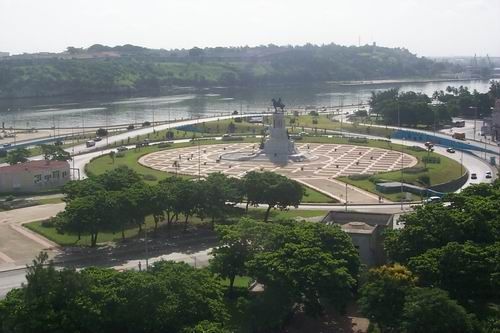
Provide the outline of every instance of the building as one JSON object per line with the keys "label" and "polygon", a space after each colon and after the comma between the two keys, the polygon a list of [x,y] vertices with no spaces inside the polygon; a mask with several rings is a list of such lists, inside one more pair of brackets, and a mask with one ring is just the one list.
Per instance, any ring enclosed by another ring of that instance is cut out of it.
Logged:
{"label": "building", "polygon": [[352,240],[355,247],[359,254],[361,263],[369,267],[382,265],[386,263],[386,257],[383,248],[383,232],[386,228],[393,229],[393,214],[374,213],[348,212],[331,211],[323,218],[322,223],[329,225],[338,225],[344,232],[348,233]]}
{"label": "building", "polygon": [[0,192],[5,193],[24,193],[45,191],[55,189],[63,185],[70,180],[70,164],[66,161],[53,161],[42,160],[38,161],[33,161],[4,167],[0,167]]}
{"label": "building", "polygon": [[500,141],[500,99],[497,99],[493,108],[491,117],[484,118],[483,127],[482,125],[481,131],[484,135],[493,137],[491,140]]}

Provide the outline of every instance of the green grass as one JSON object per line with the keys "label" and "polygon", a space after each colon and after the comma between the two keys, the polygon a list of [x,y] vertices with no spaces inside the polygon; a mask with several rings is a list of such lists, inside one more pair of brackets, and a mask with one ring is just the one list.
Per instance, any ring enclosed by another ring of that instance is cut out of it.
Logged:
{"label": "green grass", "polygon": [[[131,149],[125,152],[124,157],[116,158],[114,164],[109,155],[103,155],[93,159],[90,163],[85,166],[86,173],[90,175],[99,175],[111,170],[115,169],[120,166],[127,166],[144,177],[153,177],[157,180],[144,180],[150,184],[154,184],[161,180],[172,176],[173,174],[162,171],[152,169],[144,166],[138,163],[138,160],[141,156],[160,150],[155,146],[142,147],[144,148]],[[334,203],[338,201],[311,188],[304,186],[307,195],[304,198],[303,202],[308,203]],[[190,143],[182,143],[180,144],[176,144],[167,149],[179,148],[193,145]],[[220,141],[209,140],[207,141],[203,141],[203,144],[220,144],[226,142]],[[190,176],[182,175],[182,177],[191,178]]]}
{"label": "green grass", "polygon": [[43,199],[38,199],[36,200],[39,205],[52,204],[62,203],[63,202],[62,198],[41,198]]}
{"label": "green grass", "polygon": [[305,190],[305,195],[303,198],[302,202],[305,203],[336,203],[339,201],[326,195],[313,189],[306,186],[303,186]]}
{"label": "green grass", "polygon": [[[45,226],[42,221],[38,221],[25,224],[23,226],[37,233],[62,246],[90,246],[90,235],[83,235],[79,241],[76,234],[66,233],[59,233],[54,226]],[[325,216],[328,211],[322,210],[299,210],[294,209],[286,211],[271,210],[270,215],[270,220],[286,219],[305,218]],[[231,213],[227,216],[225,223],[235,223],[239,218],[247,216],[258,221],[262,221],[265,214],[265,209],[255,208],[250,208],[247,215],[243,209],[233,209]],[[118,242],[122,240],[121,232],[101,232],[98,236],[98,243]],[[202,227],[211,223],[206,219],[203,221],[199,218],[195,216],[189,220],[190,226]],[[131,226],[125,230],[125,238],[131,238],[139,236],[139,231],[137,226]],[[144,228],[151,232],[154,228],[154,222],[152,216],[147,216]],[[166,224],[160,224],[160,228]],[[176,225],[180,226],[181,221]],[[180,220],[184,220],[181,216]]]}
{"label": "green grass", "polygon": [[[388,129],[381,127],[374,127],[370,126],[347,123],[343,122],[342,124],[338,121],[333,121],[327,118],[326,115],[321,115],[316,117],[308,115],[303,115],[301,116],[293,117],[289,116],[288,119],[295,118],[294,128],[294,132],[298,132],[302,131],[302,128],[318,128],[318,132],[320,132],[320,129],[324,129],[337,131],[341,130],[355,133],[371,135],[375,135],[385,137],[393,133],[393,129]],[[312,120],[316,120],[317,122],[315,125]]]}
{"label": "green grass", "polygon": [[[342,177],[336,178],[339,180],[389,199],[390,200],[397,201],[401,199],[401,194],[399,193],[385,194],[377,191],[375,183],[377,182],[388,181],[403,182],[419,186],[423,186],[418,180],[419,177],[425,175],[429,176],[431,186],[452,181],[460,177],[462,169],[460,163],[457,162],[445,156],[435,153],[430,153],[429,156],[440,157],[440,164],[427,164],[427,171],[415,173],[402,173],[401,170],[375,174],[371,177],[377,180],[373,182],[368,179],[358,180],[354,180],[347,177]],[[404,149],[404,152],[417,157],[419,161],[415,167],[422,168],[425,166],[421,159],[429,153],[425,152],[418,152],[407,149]],[[395,149],[401,149],[400,146]]]}
{"label": "green grass", "polygon": [[[236,276],[233,284],[234,288],[238,288],[247,289],[250,285],[250,284],[253,280],[253,279],[247,276]],[[221,279],[221,284],[225,286],[229,287],[229,279]]]}

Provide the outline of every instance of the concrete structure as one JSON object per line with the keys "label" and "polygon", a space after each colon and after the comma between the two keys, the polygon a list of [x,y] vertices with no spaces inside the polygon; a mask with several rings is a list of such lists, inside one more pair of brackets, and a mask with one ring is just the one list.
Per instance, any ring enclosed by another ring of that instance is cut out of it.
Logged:
{"label": "concrete structure", "polygon": [[270,160],[278,164],[286,164],[290,158],[295,161],[300,161],[305,159],[304,155],[300,154],[295,146],[294,141],[290,139],[285,124],[285,117],[284,112],[276,111],[273,115],[273,120],[272,125],[269,129],[269,136],[265,142],[264,145],[263,151]]}
{"label": "concrete structure", "polygon": [[330,211],[323,219],[322,222],[328,225],[337,225],[352,238],[353,243],[359,254],[361,263],[369,267],[382,265],[387,262],[383,248],[383,232],[386,228],[393,229],[393,214],[349,212]]}
{"label": "concrete structure", "polygon": [[494,108],[493,108],[491,117],[487,117],[484,119],[483,126],[481,130],[482,133],[488,136],[492,136],[492,140],[499,141],[500,139],[500,99],[497,99]]}
{"label": "concrete structure", "polygon": [[70,166],[68,162],[64,161],[54,161],[39,160],[4,167],[0,167],[0,192],[7,193],[15,192],[22,193],[37,192],[51,190],[60,187],[70,180]]}

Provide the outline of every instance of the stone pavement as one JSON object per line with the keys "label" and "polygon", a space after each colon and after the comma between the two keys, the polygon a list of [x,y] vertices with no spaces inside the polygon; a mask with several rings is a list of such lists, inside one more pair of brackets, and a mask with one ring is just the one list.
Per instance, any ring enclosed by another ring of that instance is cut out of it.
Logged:
{"label": "stone pavement", "polygon": [[0,270],[22,266],[28,263],[41,251],[47,251],[51,257],[58,253],[57,245],[43,237],[27,229],[22,227],[22,224],[34,221],[43,220],[54,216],[59,212],[63,210],[65,205],[64,203],[56,204],[42,205],[2,212],[0,212]]}
{"label": "stone pavement", "polygon": [[[196,146],[160,151],[143,156],[139,159],[139,163],[157,170],[183,174],[204,176],[213,172],[221,172],[229,176],[241,177],[250,171],[272,171],[299,181],[339,200],[345,203],[345,184],[334,180],[335,177],[357,174],[370,174],[395,170],[405,167],[411,167],[417,163],[417,159],[410,155],[379,148],[337,144],[297,144],[298,149],[311,157],[309,161],[299,162],[290,162],[284,166],[275,165],[269,161],[261,159],[253,159],[246,161],[238,161],[220,160],[220,157],[226,153],[240,153],[249,155],[258,150],[258,144],[250,143],[230,143],[217,145],[201,146]],[[348,185],[347,200],[351,203],[377,203],[379,197]]]}

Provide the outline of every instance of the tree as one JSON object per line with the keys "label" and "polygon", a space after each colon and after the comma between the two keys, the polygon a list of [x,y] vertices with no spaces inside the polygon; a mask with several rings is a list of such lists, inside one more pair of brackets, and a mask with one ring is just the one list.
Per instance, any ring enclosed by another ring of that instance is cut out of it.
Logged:
{"label": "tree", "polygon": [[109,156],[112,160],[113,165],[115,163],[115,159],[116,153],[114,150],[112,150],[109,152]]}
{"label": "tree", "polygon": [[462,333],[473,332],[477,332],[477,328],[475,327],[471,318],[467,313],[464,308],[455,301],[449,298],[446,292],[437,288],[415,288],[406,298],[402,315],[402,327],[405,332],[412,333],[421,333],[462,332]]}
{"label": "tree", "polygon": [[132,187],[137,184],[142,184],[143,182],[141,177],[138,173],[131,169],[125,166],[120,166],[115,169],[108,171],[101,175],[95,177],[95,182],[102,185],[106,190],[111,191],[117,191]]}
{"label": "tree", "polygon": [[66,183],[62,188],[62,193],[65,194],[64,201],[68,202],[78,197],[88,196],[92,195],[97,192],[104,190],[104,187],[96,181],[95,177],[91,177],[81,180],[72,180]]}
{"label": "tree", "polygon": [[96,136],[103,137],[108,135],[108,130],[103,128],[99,128],[96,132]]}
{"label": "tree", "polygon": [[40,147],[45,160],[67,161],[72,159],[70,153],[66,151],[62,148],[58,146],[42,144]]}
{"label": "tree", "polygon": [[371,269],[367,274],[366,281],[363,285],[360,291],[361,296],[358,303],[363,314],[367,316],[372,321],[378,324],[383,331],[386,330],[396,329],[400,324],[400,317],[402,313],[406,296],[410,293],[416,282],[416,278],[406,267],[396,264],[392,266],[382,266],[378,268]]}
{"label": "tree", "polygon": [[245,264],[255,252],[259,243],[257,239],[260,234],[264,234],[263,228],[250,219],[241,219],[236,225],[223,225],[215,227],[219,238],[218,245],[212,251],[213,258],[210,262],[210,269],[222,277],[229,279],[229,294],[232,295],[234,282],[237,275],[244,276],[247,272]]}
{"label": "tree", "polygon": [[204,200],[200,204],[200,210],[202,215],[210,216],[212,228],[214,227],[215,220],[224,218],[228,208],[236,203],[240,202],[241,198],[239,190],[234,185],[235,183],[229,180],[227,176],[219,172],[215,173],[212,173],[207,176],[205,180],[200,182],[200,192],[204,194],[203,196]]}
{"label": "tree", "polygon": [[471,241],[464,244],[459,244],[455,242],[450,242],[445,246],[440,248],[430,249],[423,254],[410,259],[408,265],[411,270],[417,275],[421,286],[438,287],[450,292],[449,293],[455,298],[465,303],[471,299],[477,300],[492,299],[500,297],[500,282],[498,282],[498,276],[500,276],[500,241],[488,246],[474,244]]}
{"label": "tree", "polygon": [[31,155],[29,151],[25,148],[16,148],[16,149],[8,151],[6,158],[6,162],[10,164],[10,165],[14,165],[20,163],[24,163],[28,161],[28,157]]}
{"label": "tree", "polygon": [[71,269],[56,270],[50,262],[47,266],[46,255],[37,259],[32,266],[28,267],[27,283],[20,288],[10,291],[4,300],[0,300],[0,321],[2,325],[2,332],[17,332],[21,333],[38,332],[42,333],[63,332],[126,332],[149,333],[172,332],[202,332],[201,329],[216,333],[226,333],[221,327],[227,318],[223,300],[223,291],[218,279],[205,269],[195,269],[184,263],[163,262],[155,264],[148,272],[125,271],[121,272],[112,269],[96,268],[87,268],[78,272]]}
{"label": "tree", "polygon": [[229,133],[234,133],[236,130],[236,125],[232,122],[230,122],[228,126],[227,131]]}
{"label": "tree", "polygon": [[306,313],[314,316],[320,314],[323,308],[322,301],[326,301],[342,311],[352,295],[352,291],[356,284],[359,266],[359,259],[350,237],[338,228],[317,223],[295,222],[288,222],[280,224],[266,224],[266,233],[257,236],[266,239],[264,247],[255,253],[247,263],[248,274],[264,285],[266,290],[277,290],[290,296],[292,302],[304,305]]}
{"label": "tree", "polygon": [[410,258],[420,255],[430,249],[442,247],[451,242],[463,243],[470,241],[480,244],[490,244],[500,240],[499,216],[500,206],[500,182],[496,182],[490,185],[484,184],[472,186],[459,193],[449,194],[445,200],[450,202],[449,206],[437,205],[426,205],[402,216],[402,220],[405,224],[405,228],[399,231],[393,231],[387,234],[384,243],[385,249],[392,260],[406,264]]}
{"label": "tree", "polygon": [[255,172],[249,172],[244,176],[243,181],[245,191],[247,199],[247,206],[248,208],[248,203],[253,205],[262,204],[267,204],[268,206],[265,215],[264,221],[267,222],[269,217],[270,210],[273,208],[278,208],[283,210],[291,206],[297,207],[300,203],[304,194],[304,190],[301,184],[284,176],[279,175],[275,173],[266,171],[261,173]]}
{"label": "tree", "polygon": [[80,235],[89,234],[91,238],[91,248],[97,245],[98,234],[102,231],[112,229],[115,224],[113,223],[116,209],[115,202],[105,191],[101,191],[88,196],[78,197],[67,203],[64,213],[60,216],[64,222],[58,225],[60,232],[68,232],[77,233],[80,240]]}

